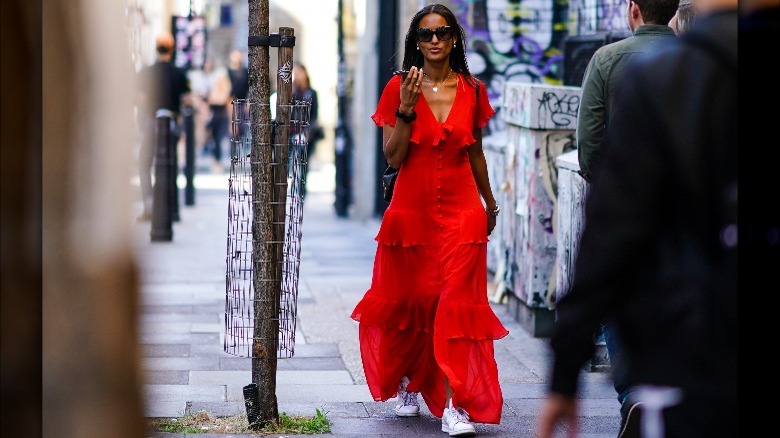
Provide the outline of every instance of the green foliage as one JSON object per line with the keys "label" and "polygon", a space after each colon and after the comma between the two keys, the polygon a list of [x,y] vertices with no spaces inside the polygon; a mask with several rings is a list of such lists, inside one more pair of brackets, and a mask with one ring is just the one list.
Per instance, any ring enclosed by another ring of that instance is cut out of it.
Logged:
{"label": "green foliage", "polygon": [[314,417],[298,416],[291,416],[285,413],[280,413],[278,422],[269,424],[258,430],[250,429],[246,415],[241,415],[230,417],[211,417],[207,412],[199,412],[176,418],[156,419],[151,421],[152,430],[164,432],[190,434],[211,433],[240,434],[325,434],[330,433],[330,422],[323,411],[316,408]]}
{"label": "green foliage", "polygon": [[275,430],[270,430],[267,432],[278,433],[316,434],[323,434],[330,433],[330,422],[325,415],[317,408],[315,417],[289,416],[284,413],[280,414],[278,423]]}

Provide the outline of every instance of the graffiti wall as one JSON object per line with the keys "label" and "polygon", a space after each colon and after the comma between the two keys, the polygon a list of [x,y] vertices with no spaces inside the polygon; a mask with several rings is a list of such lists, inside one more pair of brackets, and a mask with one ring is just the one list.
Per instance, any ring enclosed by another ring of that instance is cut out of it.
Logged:
{"label": "graffiti wall", "polygon": [[[524,82],[563,85],[563,63],[565,38],[570,35],[581,35],[627,29],[625,13],[625,0],[450,0],[449,5],[456,14],[468,37],[468,62],[470,70],[487,85],[491,102],[496,110],[501,111],[501,96],[506,82]],[[501,116],[492,118],[488,128],[490,132],[503,131],[506,125]]]}

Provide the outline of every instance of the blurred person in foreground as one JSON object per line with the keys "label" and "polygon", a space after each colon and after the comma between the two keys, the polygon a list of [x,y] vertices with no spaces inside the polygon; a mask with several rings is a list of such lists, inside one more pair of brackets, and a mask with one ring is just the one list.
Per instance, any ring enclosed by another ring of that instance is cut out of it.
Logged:
{"label": "blurred person in foreground", "polygon": [[571,290],[557,304],[557,321],[550,341],[554,356],[548,397],[539,424],[540,437],[551,437],[559,420],[567,422],[570,436],[576,436],[578,378],[583,366],[594,353],[593,332],[606,320],[614,324],[623,344],[622,380],[636,388],[631,396],[633,414],[618,436],[673,437],[737,437],[737,50],[737,0],[694,0],[698,15],[695,26],[669,46],[633,60],[616,92],[617,98],[604,148],[605,158],[591,186],[586,205],[586,221],[578,253]]}
{"label": "blurred person in foreground", "polygon": [[139,89],[137,99],[139,126],[142,131],[142,136],[139,154],[139,176],[143,210],[139,220],[151,220],[153,196],[151,170],[155,151],[156,111],[160,109],[170,110],[174,114],[173,145],[177,144],[180,136],[179,121],[182,103],[186,105],[190,103],[189,93],[190,88],[188,79],[184,71],[175,66],[172,62],[174,43],[174,36],[169,33],[163,33],[157,37],[156,42],[157,61],[151,65],[145,67],[138,72]]}
{"label": "blurred person in foreground", "polygon": [[[579,108],[576,134],[580,175],[589,183],[598,175],[604,151],[602,145],[610,125],[609,120],[616,111],[615,101],[619,95],[615,92],[624,77],[624,73],[630,61],[640,55],[660,48],[676,40],[674,32],[667,24],[677,11],[679,0],[628,0],[625,7],[626,24],[632,33],[630,37],[604,46],[598,49],[590,60],[583,79],[582,96]],[[622,342],[613,324],[605,323],[603,327],[603,336],[612,371],[613,384],[620,407],[621,427],[626,423],[631,406],[627,401],[634,388],[621,378],[621,374],[615,371],[621,367],[622,357]]]}

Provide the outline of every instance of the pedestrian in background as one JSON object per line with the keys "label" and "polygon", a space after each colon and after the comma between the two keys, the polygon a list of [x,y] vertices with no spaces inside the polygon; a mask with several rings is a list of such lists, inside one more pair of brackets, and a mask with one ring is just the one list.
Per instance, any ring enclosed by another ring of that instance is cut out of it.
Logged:
{"label": "pedestrian in background", "polygon": [[686,32],[695,22],[695,9],[692,0],[681,0],[676,13],[669,22],[669,25],[677,36],[679,36]]}
{"label": "pedestrian in background", "polygon": [[223,156],[225,153],[225,143],[228,138],[230,119],[228,112],[228,107],[231,97],[231,84],[227,69],[220,65],[216,65],[209,76],[210,89],[207,98],[211,116],[208,126],[210,134],[210,148],[212,152],[214,160],[212,168],[213,173],[222,173],[224,170]]}
{"label": "pedestrian in background", "polygon": [[139,86],[136,104],[138,109],[138,123],[142,132],[138,163],[139,167],[139,180],[143,210],[138,220],[150,220],[152,213],[153,194],[151,170],[155,151],[156,135],[156,110],[165,109],[173,112],[174,125],[171,131],[173,144],[177,145],[180,137],[180,117],[182,104],[190,104],[189,94],[190,88],[186,73],[172,63],[174,40],[173,34],[163,33],[156,38],[157,59],[155,63],[140,70],[137,76]]}
{"label": "pedestrian in background", "polygon": [[469,73],[465,51],[465,34],[454,14],[442,4],[429,4],[412,17],[405,41],[403,67],[408,73],[394,75],[385,86],[372,120],[383,129],[383,151],[388,163],[399,170],[394,192],[379,229],[371,286],[351,314],[358,323],[362,360],[370,392],[376,401],[385,401],[397,395],[396,416],[419,416],[419,392],[433,415],[442,418],[442,430],[452,436],[469,436],[477,433],[472,422],[499,424],[503,401],[494,354],[494,341],[509,334],[494,313],[487,299],[487,242],[499,211],[491,190],[482,145],[482,130],[494,114],[485,87]]}
{"label": "pedestrian in background", "polygon": [[[304,167],[304,178],[308,176],[309,164],[315,151],[317,143],[324,137],[324,131],[318,121],[318,99],[316,90],[311,87],[310,80],[305,66],[299,63],[295,63],[293,69],[292,97],[293,101],[305,101],[310,103],[309,124],[306,134],[306,157]],[[306,191],[306,185],[302,186],[304,196]],[[294,114],[293,118],[301,118]]]}
{"label": "pedestrian in background", "polygon": [[208,128],[208,124],[211,118],[211,112],[208,105],[208,96],[210,88],[210,75],[213,70],[212,60],[206,57],[202,69],[192,69],[187,72],[191,90],[190,94],[193,107],[195,111],[194,115],[196,144],[199,152],[202,156],[212,156],[209,140],[211,136]]}
{"label": "pedestrian in background", "polygon": [[[630,60],[642,53],[647,53],[675,40],[675,34],[667,24],[677,11],[679,0],[629,0],[626,4],[626,19],[633,36],[599,48],[591,59],[586,70],[583,82],[576,134],[580,172],[581,176],[590,184],[597,175],[604,150],[602,143],[611,124],[611,119],[617,110],[614,104],[617,94],[615,90],[624,78],[624,71]],[[608,322],[601,328],[611,364],[613,381],[620,407],[621,417],[621,429],[626,422],[631,406],[627,401],[632,388],[623,381],[620,371],[622,350],[619,337],[610,323]]]}
{"label": "pedestrian in background", "polygon": [[620,432],[620,437],[644,436],[649,437],[739,437],[737,426],[737,119],[737,0],[695,0],[698,15],[696,25],[670,45],[632,60],[615,91],[616,98],[605,145],[605,156],[585,201],[587,218],[580,243],[571,290],[557,303],[557,320],[550,343],[554,353],[549,396],[540,421],[540,437],[551,437],[555,423],[565,419],[573,433],[576,429],[578,374],[594,352],[593,333],[603,321],[611,321],[621,338],[623,382],[634,388],[632,410],[639,414],[640,423],[630,420]]}
{"label": "pedestrian in background", "polygon": [[244,62],[244,57],[242,52],[238,49],[231,51],[229,58],[229,65],[228,72],[230,80],[232,99],[239,99],[246,100],[248,97],[248,69]]}

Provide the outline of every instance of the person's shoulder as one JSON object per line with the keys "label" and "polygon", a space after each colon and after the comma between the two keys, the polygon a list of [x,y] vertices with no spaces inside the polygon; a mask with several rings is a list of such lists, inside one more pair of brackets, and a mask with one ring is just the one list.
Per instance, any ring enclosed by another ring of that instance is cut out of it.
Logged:
{"label": "person's shoulder", "polygon": [[[707,67],[716,58],[721,58],[725,61],[736,63],[738,44],[737,16],[736,11],[729,13],[718,13],[698,18],[695,26],[683,35],[672,40],[654,50],[639,54],[635,58],[632,63],[633,70],[645,70],[651,75],[661,74],[665,71],[673,71],[678,75],[683,75],[689,73],[693,75],[702,75]],[[683,66],[696,67],[694,71],[688,72],[681,68]]]}
{"label": "person's shoulder", "polygon": [[396,91],[400,90],[401,81],[402,79],[401,75],[394,75],[386,82],[385,86],[385,90],[390,91]]}
{"label": "person's shoulder", "polygon": [[631,36],[599,47],[594,53],[591,59],[590,63],[601,68],[606,68],[612,61],[616,57],[630,50],[634,43],[634,36]]}

